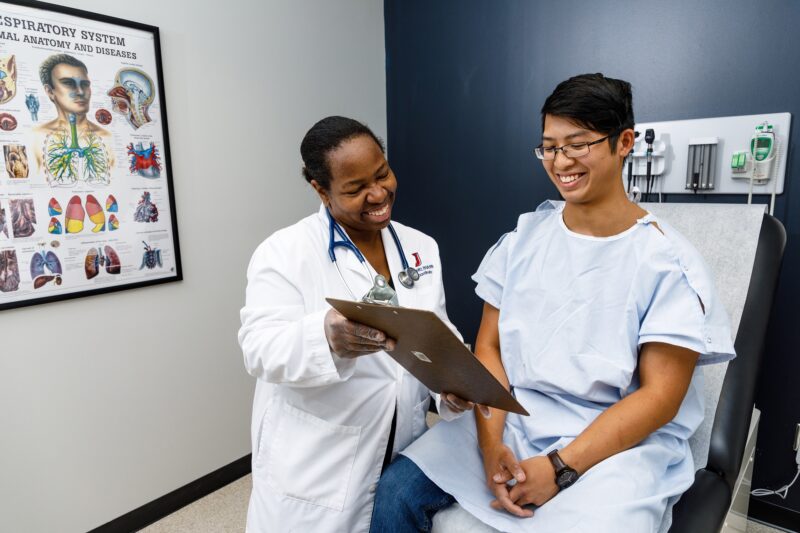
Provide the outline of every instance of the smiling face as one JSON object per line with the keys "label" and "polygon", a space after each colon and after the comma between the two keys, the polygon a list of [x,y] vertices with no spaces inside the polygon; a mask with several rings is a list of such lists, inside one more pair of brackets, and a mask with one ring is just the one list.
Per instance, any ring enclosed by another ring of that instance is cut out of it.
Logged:
{"label": "smiling face", "polygon": [[52,70],[52,86],[46,84],[45,91],[52,102],[65,113],[73,113],[77,115],[82,115],[88,112],[91,98],[91,85],[87,72],[84,68],[63,63],[58,63]]}
{"label": "smiling face", "polygon": [[[569,204],[585,204],[600,203],[624,193],[621,177],[624,158],[633,146],[633,130],[627,129],[620,134],[616,147],[613,151],[608,140],[592,145],[588,154],[577,158],[569,158],[559,151],[554,160],[542,160],[544,168],[564,199]],[[543,147],[560,147],[567,144],[592,142],[605,137],[605,134],[590,130],[578,125],[566,118],[547,114],[544,122]]]}
{"label": "smiling face", "polygon": [[311,181],[315,189],[335,220],[344,227],[353,239],[374,235],[389,224],[397,186],[396,178],[377,143],[368,135],[360,135],[345,141],[327,154],[327,160],[332,178],[327,191],[317,181]]}

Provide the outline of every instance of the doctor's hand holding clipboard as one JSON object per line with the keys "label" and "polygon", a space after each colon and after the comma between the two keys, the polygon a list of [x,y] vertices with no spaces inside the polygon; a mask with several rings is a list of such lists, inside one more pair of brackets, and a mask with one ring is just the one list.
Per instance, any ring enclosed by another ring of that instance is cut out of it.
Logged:
{"label": "doctor's hand holding clipboard", "polygon": [[327,339],[332,352],[343,358],[353,358],[382,351],[392,352],[396,344],[394,339],[388,338],[383,332],[360,323],[349,320],[335,309],[331,309],[326,315],[324,324]]}
{"label": "doctor's hand holding clipboard", "polygon": [[[375,353],[381,351],[392,352],[396,346],[396,341],[379,330],[358,322],[349,320],[335,309],[331,309],[325,316],[325,333],[332,352],[343,358],[354,358]],[[446,402],[449,408],[457,413],[471,410],[476,407],[476,403],[462,399],[453,393],[442,393],[442,400]],[[478,410],[486,417],[490,416],[489,408],[482,405],[477,405]]]}

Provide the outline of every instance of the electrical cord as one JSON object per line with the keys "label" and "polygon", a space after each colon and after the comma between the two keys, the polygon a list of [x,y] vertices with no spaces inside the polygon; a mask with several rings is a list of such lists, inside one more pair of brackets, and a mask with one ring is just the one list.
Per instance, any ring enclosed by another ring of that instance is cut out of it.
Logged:
{"label": "electrical cord", "polygon": [[792,481],[788,484],[781,488],[776,490],[762,489],[756,489],[751,491],[751,495],[759,497],[761,496],[778,495],[781,499],[786,499],[788,492],[791,487],[796,481],[800,475],[800,465],[798,465],[797,473],[795,475]]}
{"label": "electrical cord", "polygon": [[800,450],[799,448],[796,455],[797,471],[794,477],[790,483],[776,490],[764,489],[763,488],[752,490],[750,494],[758,497],[765,496],[776,495],[785,500],[788,494],[789,489],[791,488],[800,476]]}
{"label": "electrical cord", "polygon": [[775,141],[775,153],[774,158],[776,159],[775,164],[775,175],[773,178],[773,190],[771,195],[770,206],[769,214],[774,216],[774,210],[778,179],[777,178],[780,154],[780,146],[777,141],[777,137],[774,135]]}
{"label": "electrical cord", "polygon": [[632,154],[633,150],[630,151],[632,152],[628,154],[627,175],[627,193],[630,194],[631,190],[631,186],[633,175],[633,158]]}

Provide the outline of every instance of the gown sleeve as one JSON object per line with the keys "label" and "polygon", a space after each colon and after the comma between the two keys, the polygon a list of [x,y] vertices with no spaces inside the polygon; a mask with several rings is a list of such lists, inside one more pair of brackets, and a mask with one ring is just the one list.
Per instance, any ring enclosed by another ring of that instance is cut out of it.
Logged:
{"label": "gown sleeve", "polygon": [[513,233],[506,233],[488,250],[472,278],[477,284],[475,290],[476,294],[488,304],[499,309],[503,298],[503,292],[505,285],[510,242],[513,238]]}
{"label": "gown sleeve", "polygon": [[661,342],[689,349],[699,354],[698,365],[711,364],[727,361],[736,357],[731,336],[730,322],[714,286],[713,280],[698,251],[678,249],[669,254],[659,254],[645,270],[640,283],[652,296],[641,320],[639,332],[639,346],[648,342]]}

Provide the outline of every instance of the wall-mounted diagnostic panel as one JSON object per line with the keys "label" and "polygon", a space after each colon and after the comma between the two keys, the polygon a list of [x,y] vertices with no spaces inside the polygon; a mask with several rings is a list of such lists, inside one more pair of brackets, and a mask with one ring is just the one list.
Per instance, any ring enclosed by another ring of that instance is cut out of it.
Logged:
{"label": "wall-mounted diagnostic panel", "polygon": [[645,123],[637,124],[635,128],[638,133],[634,149],[629,156],[623,171],[623,182],[632,197],[634,192],[649,201],[657,201],[657,193],[712,194],[774,195],[783,194],[791,119],[790,113],[769,114]]}

